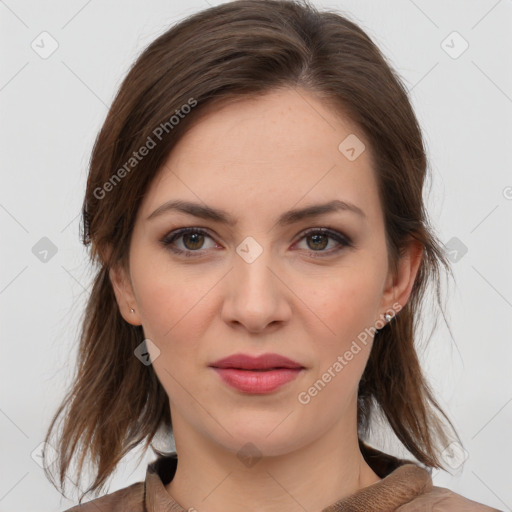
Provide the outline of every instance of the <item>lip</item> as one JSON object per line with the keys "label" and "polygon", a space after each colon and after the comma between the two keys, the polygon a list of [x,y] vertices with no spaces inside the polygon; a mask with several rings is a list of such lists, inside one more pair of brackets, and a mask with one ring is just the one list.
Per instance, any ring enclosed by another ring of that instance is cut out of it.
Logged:
{"label": "lip", "polygon": [[278,354],[270,353],[262,354],[258,356],[253,356],[239,353],[241,354],[234,354],[210,364],[210,366],[217,368],[226,369],[226,368],[248,370],[265,370],[286,368],[289,369],[299,369],[304,367],[300,363],[285,357]]}
{"label": "lip", "polygon": [[239,391],[252,394],[262,394],[269,393],[281,387],[287,383],[293,380],[305,369],[301,364],[278,354],[263,354],[259,356],[252,356],[244,354],[235,354],[219,360],[210,365],[225,383]]}

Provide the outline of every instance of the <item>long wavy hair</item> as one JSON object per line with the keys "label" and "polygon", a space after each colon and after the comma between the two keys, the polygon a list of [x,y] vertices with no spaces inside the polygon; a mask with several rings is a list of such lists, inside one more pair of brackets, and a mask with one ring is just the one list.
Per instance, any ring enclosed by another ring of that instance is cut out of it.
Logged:
{"label": "long wavy hair", "polygon": [[[100,490],[123,457],[141,443],[162,455],[151,443],[157,434],[172,432],[169,400],[151,365],[142,364],[133,352],[145,337],[141,326],[128,325],[119,312],[108,271],[117,264],[128,268],[128,250],[136,213],[147,188],[181,137],[207,110],[214,110],[222,101],[265,94],[281,87],[312,93],[342,115],[349,117],[364,133],[374,156],[374,169],[383,210],[389,262],[395,270],[408,240],[415,239],[423,247],[423,256],[409,300],[392,321],[376,332],[369,359],[359,384],[357,421],[360,439],[366,440],[377,413],[385,418],[401,443],[418,461],[428,467],[443,468],[441,452],[450,440],[449,429],[458,440],[454,427],[437,402],[420,366],[416,345],[428,286],[433,285],[435,303],[441,305],[441,270],[452,273],[442,244],[438,241],[428,220],[422,193],[428,170],[423,137],[403,83],[370,38],[358,25],[335,11],[319,11],[306,0],[238,0],[203,10],[172,26],[141,53],[122,83],[96,139],[91,156],[80,233],[84,245],[88,247],[95,274],[91,293],[83,315],[75,374],[66,396],[52,419],[45,441],[58,453],[52,469],[57,471],[61,493],[74,456],[79,456],[78,477],[88,457],[94,466],[95,478],[86,493]],[[44,471],[56,487],[50,466]],[[57,429],[59,417],[63,419],[62,429]]]}

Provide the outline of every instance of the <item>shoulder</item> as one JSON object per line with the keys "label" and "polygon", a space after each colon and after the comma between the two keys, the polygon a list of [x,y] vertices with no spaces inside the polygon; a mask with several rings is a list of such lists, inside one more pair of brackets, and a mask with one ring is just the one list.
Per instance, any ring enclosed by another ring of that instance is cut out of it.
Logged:
{"label": "shoulder", "polygon": [[144,482],[138,482],[126,487],[118,490],[112,493],[97,498],[85,503],[73,507],[62,512],[144,512]]}
{"label": "shoulder", "polygon": [[424,493],[418,496],[411,501],[399,507],[395,512],[448,512],[453,511],[476,512],[503,512],[499,510],[468,499],[446,488],[438,487],[434,486]]}

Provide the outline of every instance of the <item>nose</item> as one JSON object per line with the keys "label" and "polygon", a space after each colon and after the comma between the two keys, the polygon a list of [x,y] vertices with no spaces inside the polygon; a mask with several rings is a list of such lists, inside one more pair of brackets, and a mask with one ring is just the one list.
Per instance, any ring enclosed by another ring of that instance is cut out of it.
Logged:
{"label": "nose", "polygon": [[224,321],[232,326],[243,327],[250,333],[258,333],[275,328],[286,323],[290,320],[292,310],[290,302],[293,296],[290,288],[286,286],[286,278],[283,273],[272,259],[271,250],[263,250],[255,260],[246,259],[238,254],[234,257],[233,266],[227,277],[226,293],[222,308],[222,316]]}

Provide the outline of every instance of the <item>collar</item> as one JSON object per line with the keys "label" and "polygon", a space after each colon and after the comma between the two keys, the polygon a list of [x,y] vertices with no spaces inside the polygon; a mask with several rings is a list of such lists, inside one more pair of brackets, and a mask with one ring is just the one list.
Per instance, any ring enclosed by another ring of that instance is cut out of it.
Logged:
{"label": "collar", "polygon": [[[397,458],[382,452],[360,441],[361,452],[366,461],[381,480],[369,486],[363,488],[351,495],[338,501],[324,509],[322,512],[381,512],[395,509],[431,489],[433,484],[430,473],[412,461]],[[144,485],[144,504],[147,512],[188,512],[169,495],[165,487],[173,478],[177,467],[177,454],[173,453],[166,456],[161,456],[148,465]]]}

